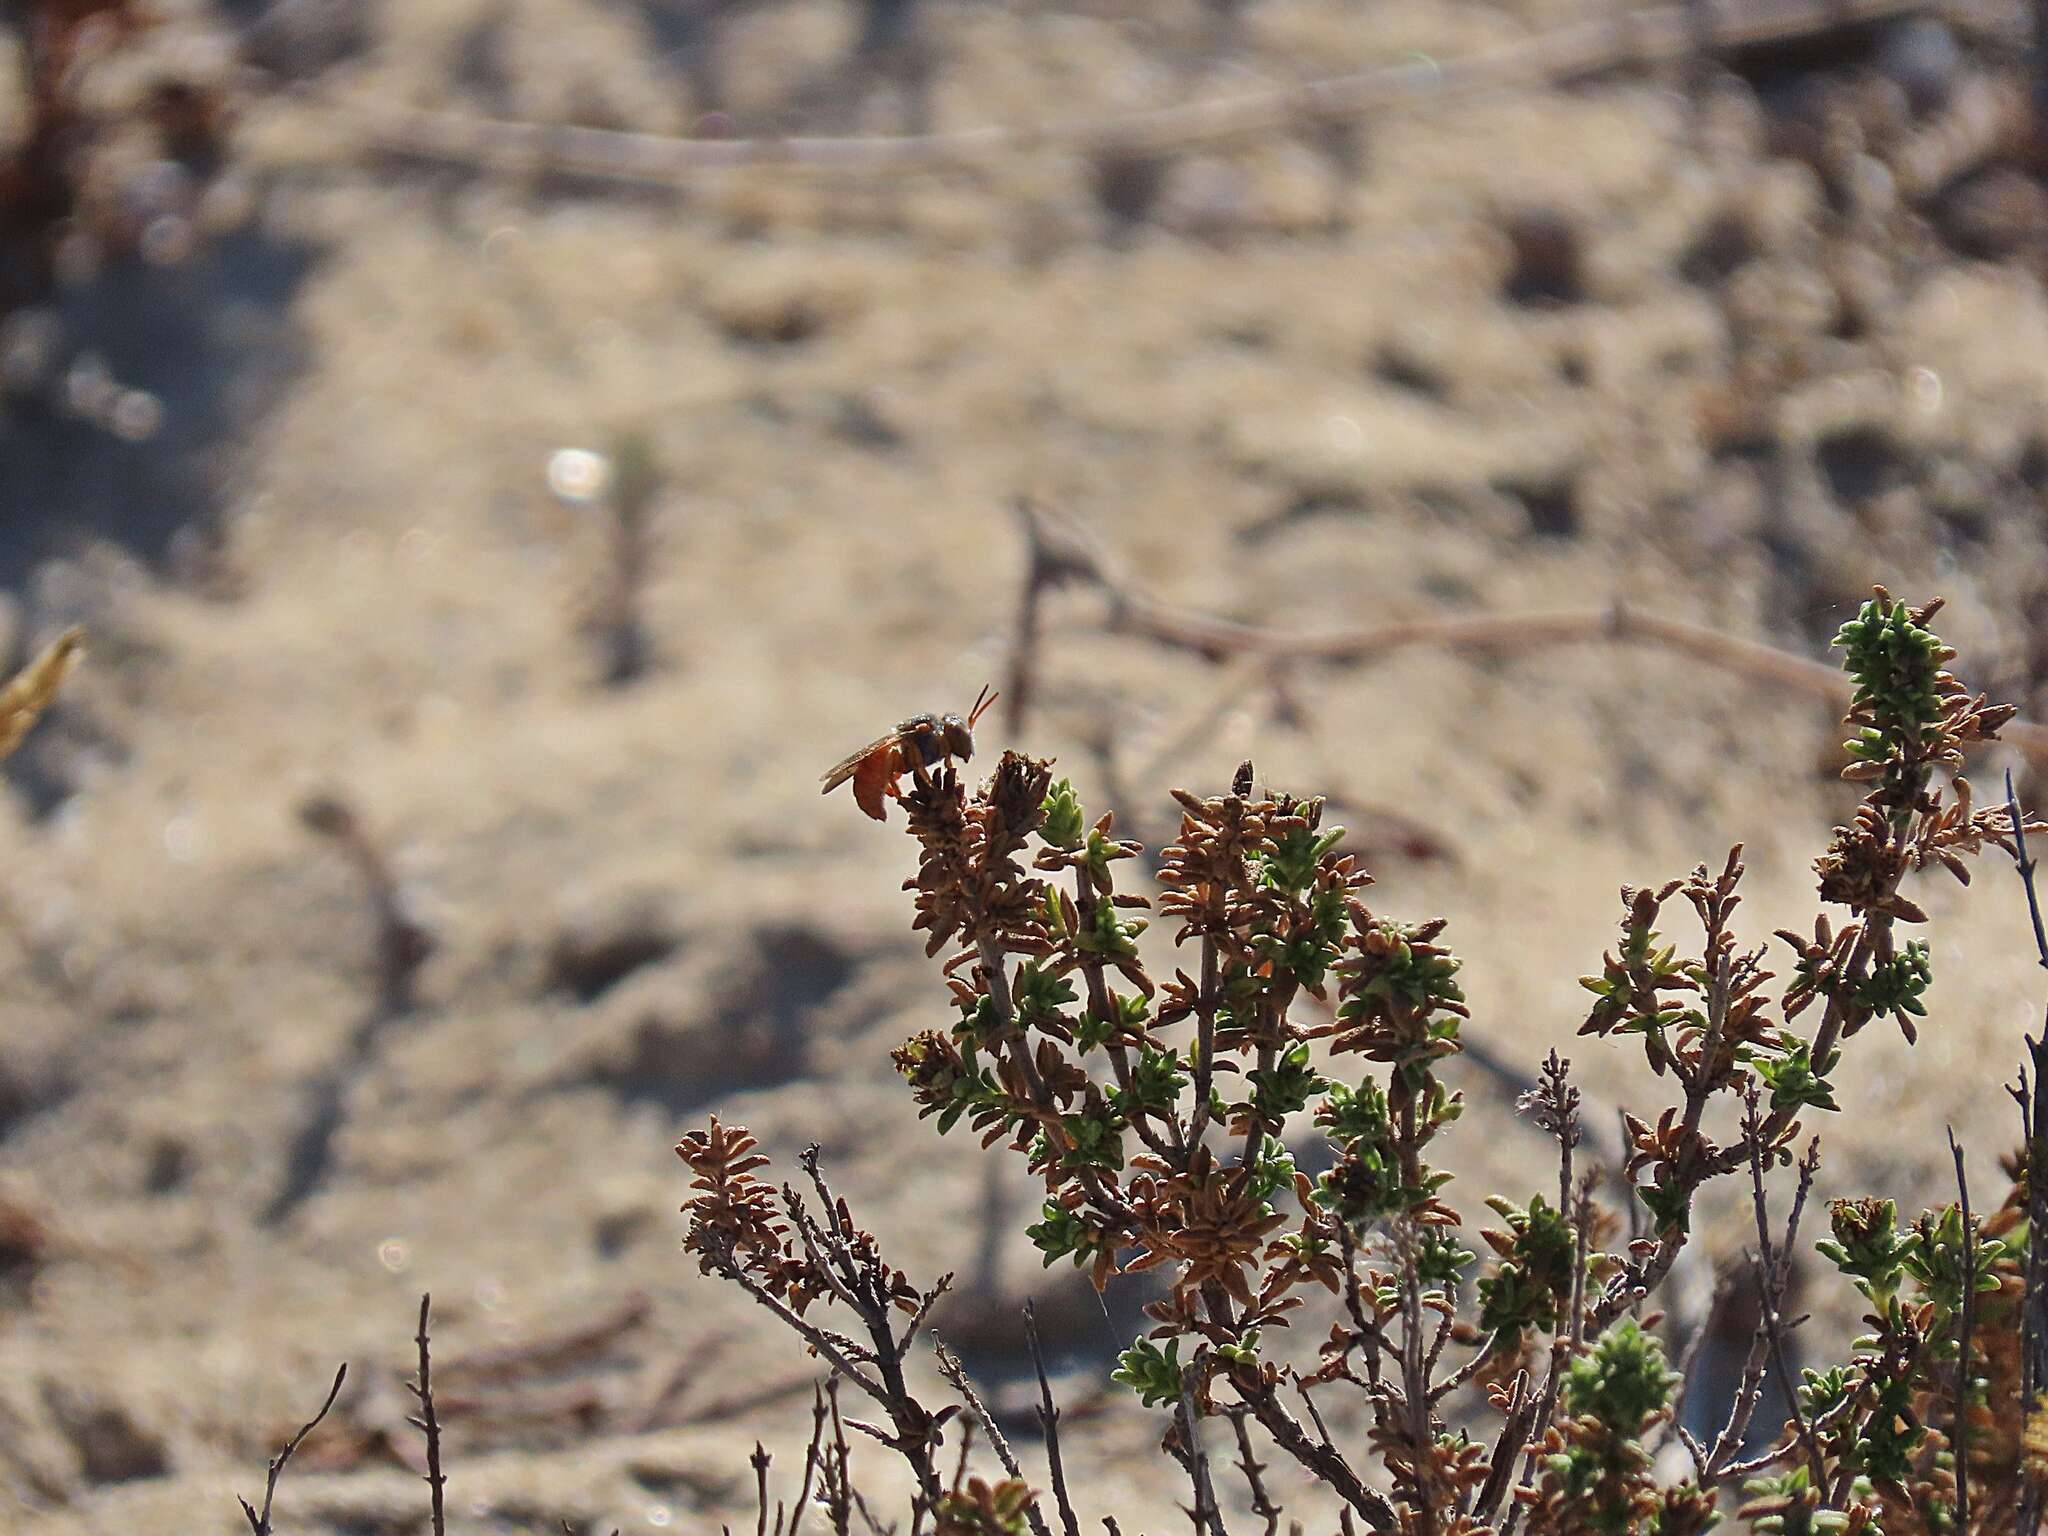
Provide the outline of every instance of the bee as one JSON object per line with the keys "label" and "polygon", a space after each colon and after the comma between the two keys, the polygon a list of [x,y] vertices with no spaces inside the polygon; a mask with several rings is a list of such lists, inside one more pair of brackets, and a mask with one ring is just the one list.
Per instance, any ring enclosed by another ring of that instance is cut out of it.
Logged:
{"label": "bee", "polygon": [[886,820],[885,799],[899,797],[898,782],[902,776],[949,759],[969,760],[973,753],[973,728],[996,698],[985,686],[965,719],[955,713],[921,713],[898,724],[893,730],[848,756],[822,776],[822,793],[828,794],[850,779],[858,806],[875,820]]}

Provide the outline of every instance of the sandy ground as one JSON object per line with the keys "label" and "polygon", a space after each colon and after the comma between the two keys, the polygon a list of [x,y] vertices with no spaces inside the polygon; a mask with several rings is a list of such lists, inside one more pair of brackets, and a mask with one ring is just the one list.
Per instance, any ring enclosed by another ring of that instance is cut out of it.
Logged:
{"label": "sandy ground", "polygon": [[[433,1290],[451,1414],[452,1510],[462,1531],[703,1528],[752,1513],[746,1452],[757,1435],[799,1461],[809,1362],[679,1254],[677,1134],[715,1109],[787,1158],[806,1142],[913,1274],[977,1268],[983,1160],[916,1122],[886,1051],[944,1007],[907,928],[908,841],[815,791],[824,765],[910,710],[961,706],[1001,672],[1023,555],[1007,505],[1028,490],[1079,516],[1159,596],[1283,628],[1626,600],[1813,654],[1870,581],[1947,595],[1967,674],[2048,718],[2048,319],[2037,245],[1972,241],[1951,196],[1840,202],[1796,149],[1802,112],[1863,135],[1859,174],[1945,117],[1845,46],[1820,113],[1814,76],[1721,78],[1697,107],[1667,78],[1525,93],[1373,125],[1356,163],[1307,136],[1172,163],[1145,219],[1112,219],[1085,164],[1029,154],[972,177],[855,187],[739,179],[669,197],[541,187],[343,157],[326,116],[271,95],[244,112],[254,222],[211,259],[145,280],[190,369],[131,339],[169,382],[162,440],[139,447],[27,419],[0,433],[10,521],[0,540],[23,634],[82,619],[97,652],[1,796],[0,1197],[47,1233],[0,1281],[0,1512],[32,1536],[220,1528],[345,1358],[352,1386],[279,1495],[287,1530],[398,1533],[421,1528],[400,1378],[420,1291]],[[1140,824],[1159,824],[1168,782],[1217,787],[1245,754],[1273,784],[1327,792],[1376,847],[1384,910],[1451,917],[1481,1038],[1524,1063],[1571,1036],[1624,880],[1660,879],[1747,843],[1754,936],[1811,922],[1809,861],[1842,809],[1825,710],[1657,653],[1587,649],[1294,671],[1298,718],[1196,659],[1101,635],[1098,602],[1055,597],[1040,701],[1020,745],[1053,754],[1100,805],[1108,738]],[[737,10],[707,85],[679,11],[594,0],[416,0],[379,9],[321,79],[354,98],[681,130],[716,108],[742,130],[897,131],[903,93],[848,83],[852,12],[818,0]],[[1581,13],[1575,0],[1480,5],[1264,0],[1222,38],[1200,7],[934,5],[923,29],[941,126],[1118,109],[1506,40]],[[1917,1052],[1875,1029],[1854,1053],[1822,1183],[1937,1199],[1951,1122],[1984,1173],[2010,1136],[2000,1081],[2041,1001],[2009,875],[1936,888],[1934,1017]],[[1158,1425],[1098,1389],[1119,1322],[1037,1270],[1020,1237],[948,1322],[1005,1402],[1020,1386],[1009,1302],[1036,1286],[1058,1316],[1082,1505],[1169,1530],[1175,1489],[1130,1472]],[[585,624],[607,580],[605,517],[549,495],[549,455],[644,432],[663,469],[641,609],[653,652],[643,680],[607,689]],[[362,880],[297,814],[316,792],[352,806],[436,943],[409,1008],[381,1018]],[[1513,232],[1534,208],[1583,245],[1570,302],[1521,302]],[[1510,1129],[1465,1138],[1466,1195],[1533,1185],[1542,1144]],[[1581,1050],[1589,1093],[1651,1103],[1640,1064]],[[104,284],[69,313],[121,372],[125,331]],[[1432,830],[1448,856],[1404,857],[1385,811]],[[1972,41],[1950,84],[1985,80],[2003,55]],[[598,1327],[556,1360],[527,1347]]]}

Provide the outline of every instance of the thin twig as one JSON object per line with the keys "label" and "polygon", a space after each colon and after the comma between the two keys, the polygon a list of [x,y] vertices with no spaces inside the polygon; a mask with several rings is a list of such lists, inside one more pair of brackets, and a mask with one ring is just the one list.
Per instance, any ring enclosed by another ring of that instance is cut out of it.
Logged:
{"label": "thin twig", "polygon": [[248,1521],[253,1536],[271,1536],[272,1506],[277,1485],[284,1468],[301,1444],[324,1419],[336,1400],[346,1378],[347,1366],[345,1361],[339,1368],[324,1402],[316,1415],[304,1424],[269,1463],[262,1507],[260,1512],[245,1499],[237,1499]]}
{"label": "thin twig", "polygon": [[[2032,1172],[2048,1166],[2048,1017],[2039,1036],[2023,1036],[2032,1070],[2022,1067],[2017,1086],[2009,1090],[2021,1109],[2028,1168],[2028,1216],[2030,1233],[2048,1232],[2048,1180]],[[2048,1244],[2032,1241],[2027,1244],[2022,1319],[2021,1400],[2024,1424],[2035,1423],[2044,1386],[2048,1386]],[[2034,931],[2039,963],[2048,969],[2048,935],[2044,933],[2035,880],[2035,862],[2027,851],[2024,820],[2009,772],[2006,779],[2007,803],[2013,826],[2015,864],[2024,888]],[[2042,1487],[2030,1476],[2023,1487],[2016,1527],[2018,1536],[2038,1536],[2043,1518]],[[2048,44],[2040,51],[2048,57]]]}
{"label": "thin twig", "polygon": [[1518,1372],[1512,1385],[1504,1424],[1490,1459],[1488,1477],[1472,1510],[1474,1522],[1483,1528],[1490,1522],[1508,1492],[1513,1479],[1515,1462],[1528,1437],[1530,1421],[1535,1404],[1528,1371]]}
{"label": "thin twig", "polygon": [[418,1353],[418,1372],[416,1381],[408,1387],[421,1406],[420,1416],[409,1420],[425,1437],[427,1469],[425,1479],[431,1489],[431,1528],[434,1536],[445,1536],[444,1490],[446,1481],[440,1458],[440,1430],[432,1388],[429,1331],[431,1298],[429,1293],[422,1296],[415,1342]]}
{"label": "thin twig", "polygon": [[845,1434],[838,1398],[839,1377],[828,1379],[826,1394],[832,1431],[832,1439],[824,1461],[825,1475],[820,1494],[835,1536],[849,1536],[856,1496],[852,1488],[849,1466],[850,1450]]}
{"label": "thin twig", "polygon": [[798,1536],[806,1510],[810,1501],[811,1489],[820,1464],[827,1410],[823,1389],[814,1386],[813,1428],[807,1447],[804,1468],[797,1497],[790,1518],[786,1536]]}
{"label": "thin twig", "polygon": [[1761,1396],[1761,1390],[1770,1370],[1770,1336],[1760,1329],[1752,1340],[1737,1389],[1722,1427],[1702,1458],[1700,1479],[1703,1483],[1722,1477],[1741,1451]]}
{"label": "thin twig", "polygon": [[[1757,1090],[1750,1088],[1744,1127],[1752,1170],[1753,1204],[1760,1256],[1751,1259],[1759,1291],[1762,1325],[1790,1416],[1812,1472],[1815,1487],[1825,1486],[1826,1461],[1818,1440],[1799,1403],[1787,1361],[1781,1305],[1789,1275],[1799,1213],[1818,1160],[1818,1137],[1814,1138],[1801,1165],[1801,1186],[1782,1254],[1773,1249],[1763,1171],[1762,1151],[1758,1139],[1761,1124]],[[1738,1442],[1747,1425],[1735,1429]]]}
{"label": "thin twig", "polygon": [[1963,1248],[1962,1300],[1960,1310],[1955,1415],[1952,1442],[1955,1484],[1955,1524],[1959,1531],[1969,1530],[1969,1483],[1967,1434],[1972,1375],[1971,1355],[1977,1278],[1977,1245],[1968,1189],[1964,1154],[1950,1126],[1948,1135],[1958,1186]]}
{"label": "thin twig", "polygon": [[[934,1347],[941,1375],[960,1395],[974,1421],[979,1423],[999,1461],[1012,1478],[1022,1480],[1024,1476],[1020,1463],[980,1397],[958,1356],[942,1342],[935,1340]],[[1051,1536],[1050,1529],[1035,1501],[1025,1504],[1025,1514],[1034,1536]]]}
{"label": "thin twig", "polygon": [[2036,861],[2029,855],[2026,839],[2026,819],[2018,803],[2010,769],[2005,776],[2007,806],[2011,819],[2015,846],[2014,857],[2025,892],[2039,963],[2044,969],[2048,969],[2048,928],[2044,928],[2043,915],[2035,881]]}
{"label": "thin twig", "polygon": [[844,1378],[851,1381],[868,1396],[886,1405],[888,1398],[882,1386],[854,1363],[842,1346],[845,1341],[828,1334],[799,1316],[778,1298],[764,1288],[733,1261],[729,1259],[718,1266],[720,1274],[743,1289],[801,1337]]}
{"label": "thin twig", "polygon": [[1272,1386],[1259,1382],[1248,1383],[1233,1375],[1232,1383],[1278,1446],[1337,1493],[1349,1509],[1364,1517],[1374,1532],[1392,1532],[1400,1529],[1398,1514],[1384,1496],[1364,1482],[1324,1432],[1319,1442],[1311,1439],[1280,1401]]}
{"label": "thin twig", "polygon": [[1261,1475],[1266,1468],[1256,1460],[1245,1420],[1248,1410],[1241,1407],[1227,1414],[1233,1428],[1240,1452],[1238,1465],[1250,1490],[1252,1509],[1263,1520],[1265,1536],[1276,1536],[1283,1508],[1272,1500]]}
{"label": "thin twig", "polygon": [[1210,1476],[1209,1463],[1198,1429],[1191,1387],[1184,1375],[1179,1402],[1179,1411],[1194,1499],[1192,1522],[1197,1536],[1206,1528],[1214,1536],[1227,1536]]}
{"label": "thin twig", "polygon": [[[857,1353],[874,1367],[875,1379],[854,1372],[853,1377],[887,1412],[894,1434],[875,1436],[896,1450],[912,1467],[924,1504],[935,1504],[942,1487],[930,1453],[939,1422],[912,1396],[904,1376],[902,1342],[893,1327],[894,1288],[891,1274],[870,1245],[857,1252],[847,1237],[851,1219],[823,1175],[816,1143],[799,1153],[799,1163],[813,1183],[829,1226],[811,1217],[792,1188],[784,1185],[784,1205],[811,1256],[813,1272],[823,1277],[860,1320],[871,1342]],[[928,1309],[920,1307],[909,1328],[913,1333]],[[939,1282],[941,1291],[950,1284],[950,1275]]]}
{"label": "thin twig", "polygon": [[1717,1328],[1721,1326],[1734,1289],[1733,1269],[1718,1273],[1698,1326],[1685,1336],[1674,1366],[1677,1382],[1670,1405],[1671,1422],[1682,1430],[1686,1408],[1700,1359]]}
{"label": "thin twig", "polygon": [[[2048,1261],[2047,1244],[2030,1241],[2026,1244],[2020,1379],[2023,1425],[2034,1422],[2044,1384],[2048,1379]],[[2043,1153],[2048,1147],[2048,1103],[2044,1103],[2039,1086],[2048,1074],[2048,1026],[2040,1038],[2026,1037],[2034,1070],[2031,1082],[2024,1066],[2017,1086],[2010,1091],[2020,1107],[2028,1169],[2048,1165]],[[2018,1536],[2038,1536],[2042,1518],[2042,1491],[2039,1480],[2029,1477],[2024,1484],[2018,1515]],[[2027,1179],[2029,1232],[2048,1231],[2048,1179]]]}
{"label": "thin twig", "polygon": [[1066,1536],[1079,1536],[1079,1522],[1067,1487],[1058,1427],[1060,1415],[1051,1390],[1033,1303],[1027,1299],[1023,1308],[1027,1341],[1032,1356],[1040,1393],[1039,1415],[1046,1451],[1053,1493]]}

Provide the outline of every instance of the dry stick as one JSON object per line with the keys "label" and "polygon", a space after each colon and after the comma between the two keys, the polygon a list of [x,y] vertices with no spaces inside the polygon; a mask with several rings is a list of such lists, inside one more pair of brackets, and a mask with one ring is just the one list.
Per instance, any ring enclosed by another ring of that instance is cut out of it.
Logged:
{"label": "dry stick", "polygon": [[[855,1294],[848,1300],[870,1335],[873,1347],[867,1352],[880,1378],[881,1398],[896,1437],[875,1436],[896,1449],[910,1465],[926,1502],[935,1502],[941,1490],[930,1452],[937,1423],[910,1393],[903,1372],[903,1353],[929,1309],[922,1306],[899,1342],[891,1327],[891,1297],[877,1257],[857,1258],[841,1231],[842,1205],[823,1176],[816,1143],[802,1151],[798,1161],[808,1175],[833,1226],[828,1232],[812,1219],[786,1186],[785,1203],[818,1271],[838,1288],[825,1257],[829,1256]],[[934,1290],[950,1288],[951,1275],[941,1277]]]}
{"label": "dry stick", "polygon": [[[1575,643],[1635,643],[1670,650],[1741,677],[1815,695],[1839,707],[1847,706],[1853,687],[1836,667],[1702,626],[1641,613],[1618,601],[1607,608],[1514,614],[1433,617],[1323,633],[1288,633],[1177,611],[1144,599],[1111,593],[1112,607],[1105,628],[1207,656],[1246,654],[1352,664],[1381,660],[1399,650],[1421,646],[1453,650],[1523,654],[1534,648]],[[2002,738],[2033,761],[2048,765],[2048,727],[2015,720],[2002,729]]]}
{"label": "dry stick", "polygon": [[712,1260],[721,1277],[731,1281],[769,1310],[785,1325],[795,1332],[840,1374],[881,1405],[887,1406],[890,1398],[883,1386],[856,1365],[842,1347],[847,1342],[823,1331],[797,1314],[740,1268],[737,1261],[728,1254]]}
{"label": "dry stick", "polygon": [[757,1494],[757,1519],[756,1536],[768,1536],[769,1512],[768,1473],[772,1458],[758,1439],[748,1461],[756,1474]]}
{"label": "dry stick", "polygon": [[[1696,1376],[1699,1358],[1723,1322],[1734,1288],[1734,1272],[1731,1268],[1718,1274],[1699,1326],[1687,1335],[1673,1366],[1677,1379],[1670,1405],[1670,1421],[1677,1436],[1693,1456],[1700,1476],[1704,1478],[1704,1458],[1698,1443],[1684,1426],[1684,1414]],[[1753,1341],[1750,1363],[1754,1364],[1756,1347],[1763,1342],[1760,1336]]]}
{"label": "dry stick", "polygon": [[1334,1444],[1326,1424],[1314,1400],[1309,1386],[1297,1377],[1293,1384],[1316,1431],[1319,1445],[1334,1452]]}
{"label": "dry stick", "polygon": [[[1540,1447],[1537,1442],[1551,1424],[1569,1351],[1569,1339],[1560,1337],[1553,1339],[1548,1367],[1538,1407],[1521,1439],[1527,1450],[1519,1480],[1525,1484],[1533,1478],[1540,1459]],[[1519,1525],[1525,1506],[1518,1502],[1511,1505],[1505,1527],[1505,1536],[1512,1536]],[[1583,1241],[1576,1251],[1575,1261],[1583,1256]]]}
{"label": "dry stick", "polygon": [[[1428,1373],[1423,1361],[1421,1289],[1418,1258],[1412,1246],[1414,1230],[1405,1222],[1395,1228],[1403,1277],[1402,1304],[1401,1396],[1408,1415],[1407,1433],[1419,1463],[1430,1445],[1431,1416]],[[1422,1497],[1414,1507],[1419,1536],[1436,1536],[1436,1511],[1427,1498],[1427,1488],[1419,1488]],[[1405,1163],[1414,1151],[1412,1106],[1404,1106],[1401,1152]]]}
{"label": "dry stick", "polygon": [[[705,139],[485,119],[444,112],[410,110],[330,97],[318,104],[346,138],[353,128],[359,147],[522,175],[546,171],[626,184],[670,186],[711,174],[755,167],[840,176],[928,173],[977,167],[1029,152],[1154,154],[1359,119],[1412,106],[1441,104],[1531,85],[1572,82],[1626,67],[1644,67],[1689,57],[1702,44],[1702,30],[1684,0],[1568,25],[1448,62],[1424,58],[1335,77],[1158,109],[1024,126],[988,126],[901,137]],[[1935,8],[1932,0],[1747,0],[1741,15],[1717,15],[1704,38],[1716,50],[1785,41]]]}
{"label": "dry stick", "polygon": [[1216,1498],[1210,1476],[1208,1456],[1202,1444],[1190,1385],[1187,1376],[1183,1375],[1178,1408],[1186,1449],[1188,1467],[1195,1502],[1191,1517],[1195,1536],[1201,1536],[1205,1528],[1214,1536],[1228,1536]]}
{"label": "dry stick", "polygon": [[1956,1172],[1963,1246],[1962,1261],[1963,1290],[1958,1339],[1958,1373],[1952,1446],[1954,1465],[1957,1529],[1967,1531],[1969,1524],[1969,1494],[1966,1434],[1972,1373],[1970,1359],[1975,1307],[1977,1250],[1968,1190],[1964,1155],[1949,1126],[1948,1137]]}
{"label": "dry stick", "polygon": [[[1643,613],[1618,600],[1607,607],[1522,613],[1436,616],[1344,629],[1290,632],[1210,616],[1161,603],[1129,587],[1107,562],[1098,557],[1073,565],[1066,580],[1090,579],[1110,600],[1104,627],[1110,633],[1131,634],[1212,659],[1235,656],[1357,664],[1381,660],[1400,650],[1417,647],[1522,654],[1539,647],[1591,643],[1634,643],[1672,651],[1738,676],[1820,697],[1839,709],[1848,706],[1853,686],[1837,668],[1766,645],[1686,622]],[[2048,727],[2015,720],[2003,728],[2002,738],[2032,760],[2048,766]]]}
{"label": "dry stick", "polygon": [[1023,1310],[1028,1347],[1032,1356],[1040,1393],[1038,1412],[1045,1444],[1053,1493],[1066,1536],[1079,1536],[1078,1520],[1067,1486],[1058,1429],[1060,1415],[1053,1397],[1045,1362],[1033,1302],[1026,1300]]}
{"label": "dry stick", "polygon": [[1269,1386],[1259,1383],[1247,1387],[1233,1377],[1233,1384],[1277,1445],[1334,1490],[1348,1508],[1363,1516],[1375,1532],[1393,1532],[1400,1528],[1398,1515],[1384,1496],[1363,1482],[1341,1453],[1324,1436],[1320,1443],[1312,1441]]}
{"label": "dry stick", "polygon": [[[1024,1477],[1021,1465],[973,1385],[961,1361],[944,1343],[935,1340],[934,1347],[941,1375],[958,1392],[975,1422],[979,1423],[998,1459],[1010,1477],[1023,1481]],[[1034,1499],[1025,1505],[1025,1514],[1034,1536],[1051,1536],[1050,1529]]]}
{"label": "dry stick", "polygon": [[1532,1383],[1527,1370],[1518,1372],[1514,1381],[1504,1423],[1490,1460],[1488,1475],[1473,1509],[1474,1522],[1483,1528],[1491,1521],[1513,1480],[1515,1462],[1528,1436],[1534,1401],[1530,1390]]}
{"label": "dry stick", "polygon": [[61,686],[87,653],[84,629],[74,626],[63,632],[0,687],[0,759],[12,754],[56,698]]}
{"label": "dry stick", "polygon": [[428,1325],[432,1298],[428,1292],[422,1296],[416,1338],[418,1354],[418,1373],[416,1382],[409,1385],[409,1389],[421,1405],[421,1416],[409,1420],[425,1437],[427,1469],[425,1480],[431,1488],[431,1528],[435,1536],[445,1536],[444,1491],[446,1480],[440,1461],[440,1429],[433,1396]]}
{"label": "dry stick", "polygon": [[[1787,1284],[1800,1214],[1818,1162],[1819,1137],[1813,1138],[1800,1165],[1800,1179],[1782,1251],[1773,1251],[1761,1151],[1757,1138],[1760,1128],[1756,1093],[1752,1087],[1745,1124],[1752,1173],[1753,1199],[1760,1257],[1752,1256],[1751,1263],[1758,1285],[1764,1332],[1798,1438],[1808,1460],[1816,1488],[1826,1481],[1826,1464],[1822,1449],[1800,1405],[1788,1365],[1780,1307]],[[1739,1443],[1746,1424],[1736,1429],[1733,1438]],[[1725,1428],[1721,1440],[1730,1438]]]}
{"label": "dry stick", "polygon": [[1266,1467],[1257,1461],[1245,1422],[1247,1410],[1240,1407],[1226,1415],[1231,1422],[1240,1451],[1239,1469],[1244,1476],[1250,1491],[1253,1511],[1263,1520],[1265,1536],[1276,1536],[1282,1507],[1273,1502],[1261,1476]]}
{"label": "dry stick", "polygon": [[2026,821],[2018,803],[2011,773],[2008,769],[2005,778],[2007,805],[2013,828],[2015,844],[2014,854],[2018,871],[2024,887],[2039,963],[2044,969],[2048,969],[2048,929],[2044,929],[2042,910],[2035,883],[2036,862],[2028,853],[2026,841]]}
{"label": "dry stick", "polygon": [[[2022,1321],[2021,1393],[2024,1418],[2029,1428],[2034,1424],[2040,1395],[2048,1383],[2048,1251],[2048,1244],[2028,1241]],[[2021,1109],[2029,1169],[2048,1167],[2048,1020],[2039,1036],[2023,1036],[2032,1064],[2032,1079],[2023,1065],[2018,1086],[2012,1092]],[[2015,864],[2026,894],[2040,966],[2048,969],[2048,934],[2044,932],[2035,880],[2036,865],[2027,848],[2024,818],[2009,773],[2006,778],[2007,804],[2013,827]],[[2039,1481],[2029,1476],[2022,1498],[2017,1526],[2018,1536],[2038,1536],[2043,1519],[2042,1490]],[[2028,1177],[2029,1233],[2048,1232],[2048,1178]]]}
{"label": "dry stick", "polygon": [[[2044,1341],[2048,1341],[2048,1255],[2030,1237],[2026,1253],[2022,1317],[2021,1394],[2023,1424],[2032,1424],[2044,1379],[2048,1377],[2048,1358],[2044,1358]],[[2009,1088],[2020,1109],[2029,1167],[2042,1165],[2041,1151],[2048,1146],[2048,1107],[2044,1107],[2038,1088],[2048,1072],[2048,1029],[2041,1039],[2027,1038],[2034,1070],[2032,1082],[2024,1065],[2017,1085]],[[2042,1515],[2042,1491],[2038,1479],[2027,1477],[2017,1513],[2017,1536],[2038,1536]],[[2048,1189],[2048,1180],[2029,1179],[2029,1232],[2048,1230]]]}
{"label": "dry stick", "polygon": [[[838,1377],[833,1377],[827,1382],[826,1393],[833,1436],[824,1461],[825,1478],[820,1493],[836,1536],[848,1536],[854,1504],[854,1495],[850,1478],[849,1463],[850,1450],[845,1435],[838,1399]],[[921,1509],[921,1505],[914,1505],[914,1510]]]}
{"label": "dry stick", "polygon": [[260,1512],[245,1499],[237,1499],[247,1519],[253,1536],[271,1536],[271,1520],[274,1495],[282,1471],[301,1444],[324,1419],[336,1400],[345,1380],[348,1365],[344,1362],[338,1369],[330,1390],[318,1413],[300,1429],[269,1463],[264,1498]]}
{"label": "dry stick", "polygon": [[[810,1500],[811,1490],[820,1462],[827,1411],[823,1391],[814,1385],[813,1429],[807,1448],[804,1468],[796,1501],[789,1521],[787,1536],[797,1536]],[[778,1518],[778,1536],[782,1535]]]}
{"label": "dry stick", "polygon": [[[1103,626],[1110,633],[1131,634],[1214,660],[1234,656],[1270,661],[1308,660],[1342,664],[1368,664],[1415,647],[1521,655],[1533,649],[1566,644],[1628,643],[1668,650],[1744,678],[1821,698],[1839,711],[1847,707],[1854,688],[1837,667],[1700,625],[1639,612],[1618,599],[1607,607],[1523,613],[1435,616],[1346,629],[1292,633],[1205,615],[1158,602],[1130,587],[1084,528],[1033,506],[1019,507],[1030,545],[1058,550],[1062,584],[1091,583],[1106,594],[1110,607]],[[2001,739],[2035,763],[2048,767],[2048,727],[2015,719],[2002,728]],[[1035,676],[1035,653],[1027,675]]]}
{"label": "dry stick", "polygon": [[963,1422],[959,1454],[956,1464],[952,1486],[957,1489],[966,1483],[967,1469],[971,1457],[974,1423],[971,1418]]}
{"label": "dry stick", "polygon": [[1769,1368],[1770,1339],[1768,1333],[1759,1332],[1754,1339],[1727,1419],[1712,1445],[1706,1449],[1703,1457],[1696,1452],[1695,1459],[1699,1466],[1698,1479],[1702,1484],[1725,1475],[1726,1469],[1736,1458],[1756,1408]]}

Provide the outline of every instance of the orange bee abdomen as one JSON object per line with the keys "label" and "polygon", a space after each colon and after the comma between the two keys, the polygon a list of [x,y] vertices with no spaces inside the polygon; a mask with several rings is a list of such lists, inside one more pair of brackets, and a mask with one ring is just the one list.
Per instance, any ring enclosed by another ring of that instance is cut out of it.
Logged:
{"label": "orange bee abdomen", "polygon": [[897,780],[905,770],[900,744],[887,740],[861,759],[852,775],[853,792],[857,804],[868,816],[879,821],[886,820],[885,799],[895,793]]}

